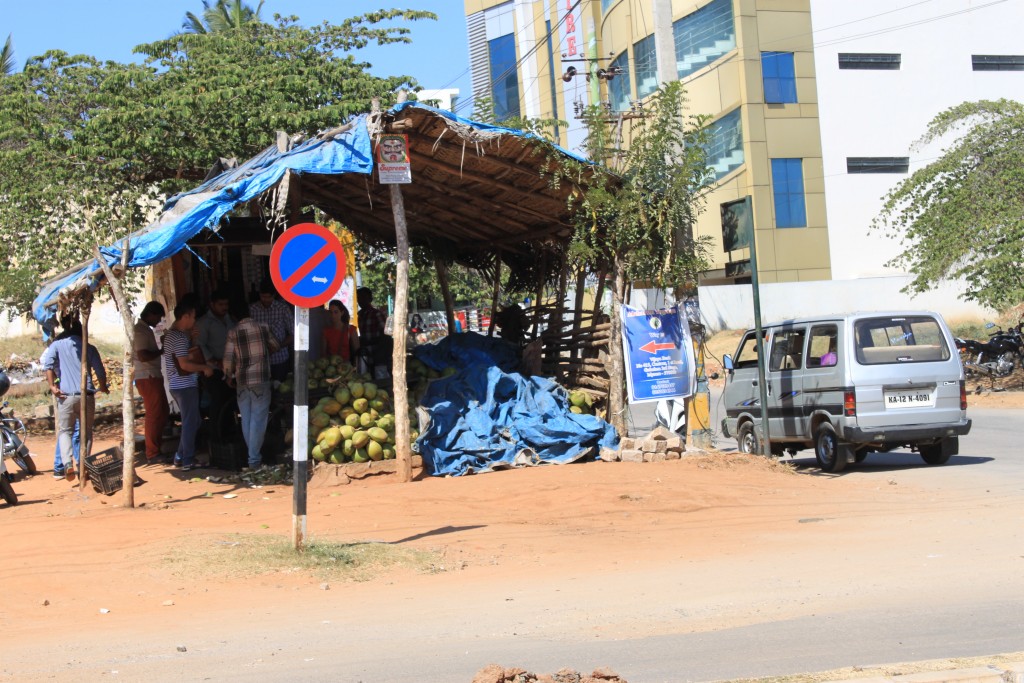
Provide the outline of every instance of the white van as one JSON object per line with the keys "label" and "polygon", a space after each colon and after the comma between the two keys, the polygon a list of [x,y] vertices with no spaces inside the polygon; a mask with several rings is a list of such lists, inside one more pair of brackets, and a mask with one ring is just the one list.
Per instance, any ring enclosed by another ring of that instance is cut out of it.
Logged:
{"label": "white van", "polygon": [[[966,393],[963,369],[950,331],[940,315],[922,311],[861,313],[787,321],[763,326],[765,338],[770,450],[775,455],[813,447],[820,468],[836,473],[850,463],[862,461],[868,454],[907,446],[917,451],[927,464],[945,464],[958,450],[958,436],[968,434],[972,423],[966,416]],[[749,329],[739,342],[735,356],[724,357],[727,374],[723,400],[727,412],[722,424],[724,435],[736,437],[741,452],[760,453],[762,437],[756,337]]]}

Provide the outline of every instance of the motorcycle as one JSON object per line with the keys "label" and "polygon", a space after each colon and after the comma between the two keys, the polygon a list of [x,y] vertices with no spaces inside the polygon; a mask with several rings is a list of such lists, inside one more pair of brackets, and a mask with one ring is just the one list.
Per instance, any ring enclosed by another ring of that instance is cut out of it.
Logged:
{"label": "motorcycle", "polygon": [[[6,434],[4,440],[4,453],[0,460],[0,496],[11,506],[16,505],[18,501],[17,497],[11,485],[9,473],[7,471],[6,464],[7,454],[6,456],[7,447]],[[0,395],[3,395],[9,388],[10,384],[9,380],[4,372],[0,369]]]}
{"label": "motorcycle", "polygon": [[[10,404],[5,400],[0,407],[0,446],[3,460],[9,459],[15,463],[19,469],[29,475],[37,474],[37,469],[29,450],[23,441],[26,430],[24,423],[11,412],[5,415],[4,411]],[[0,397],[7,393],[10,387],[10,381],[5,372],[0,367]],[[10,479],[9,472],[6,477]]]}
{"label": "motorcycle", "polygon": [[1016,364],[1024,368],[1024,337],[1021,332],[1024,327],[1024,318],[1006,331],[992,323],[986,323],[986,329],[997,328],[994,332],[989,332],[990,340],[985,342],[961,338],[954,338],[967,376],[985,375],[991,378],[1007,376],[1013,372]]}

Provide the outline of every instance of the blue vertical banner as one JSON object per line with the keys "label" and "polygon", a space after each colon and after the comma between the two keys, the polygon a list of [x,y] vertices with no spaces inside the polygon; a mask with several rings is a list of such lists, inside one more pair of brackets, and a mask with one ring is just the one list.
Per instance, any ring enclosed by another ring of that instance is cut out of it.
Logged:
{"label": "blue vertical banner", "polygon": [[623,305],[621,309],[623,342],[629,403],[651,402],[666,399],[678,399],[692,396],[696,385],[694,352],[687,319],[680,312],[678,305],[658,310],[646,310]]}

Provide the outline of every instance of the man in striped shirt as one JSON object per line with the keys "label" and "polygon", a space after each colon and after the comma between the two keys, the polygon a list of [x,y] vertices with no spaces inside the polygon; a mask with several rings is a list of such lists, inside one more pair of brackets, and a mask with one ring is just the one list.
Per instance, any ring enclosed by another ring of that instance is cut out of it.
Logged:
{"label": "man in striped shirt", "polygon": [[178,448],[174,457],[174,464],[188,471],[196,468],[195,455],[196,438],[201,421],[199,402],[198,375],[212,376],[213,370],[210,366],[195,360],[192,351],[197,348],[198,331],[195,327],[196,317],[195,305],[191,301],[183,300],[174,308],[175,322],[163,337],[163,366],[169,389],[179,409],[181,417],[181,432]]}
{"label": "man in striped shirt", "polygon": [[247,446],[249,467],[255,469],[261,465],[261,451],[266,430],[272,393],[270,359],[273,352],[278,350],[279,344],[266,325],[259,323],[248,314],[239,311],[239,322],[228,332],[223,360],[223,369],[229,386],[237,386],[237,401],[240,413],[243,436]]}

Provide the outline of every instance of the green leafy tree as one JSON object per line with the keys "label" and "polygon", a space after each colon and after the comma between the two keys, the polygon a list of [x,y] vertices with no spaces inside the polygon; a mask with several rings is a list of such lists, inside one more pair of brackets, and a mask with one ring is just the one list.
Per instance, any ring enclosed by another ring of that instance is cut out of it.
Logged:
{"label": "green leafy tree", "polygon": [[[563,161],[554,182],[573,182],[588,174],[592,179],[574,194],[578,210],[571,253],[583,262],[604,264],[613,278],[613,310],[610,353],[612,386],[621,386],[624,380],[619,327],[619,309],[623,301],[627,282],[638,281],[674,291],[677,297],[696,287],[698,276],[709,268],[709,239],[695,236],[695,226],[713,177],[707,161],[706,115],[685,114],[685,91],[678,81],[665,85],[646,102],[645,116],[634,119],[629,146],[620,150],[612,138],[606,111],[592,106],[585,113],[588,132],[585,149],[597,166],[591,167]],[[609,397],[609,421],[623,434],[624,427],[622,391],[612,390]]]}
{"label": "green leafy tree", "polygon": [[15,69],[14,52],[12,36],[9,34],[0,52],[0,76],[8,75],[14,73]]}
{"label": "green leafy tree", "polygon": [[906,290],[924,293],[944,280],[955,279],[966,282],[965,298],[1002,311],[1024,300],[1024,143],[1020,134],[1024,127],[1024,103],[1004,100],[967,102],[951,108],[934,117],[918,146],[956,135],[956,139],[941,157],[911,175],[888,193],[874,227],[901,241],[904,252],[888,264],[906,269],[914,276]]}
{"label": "green leafy tree", "polygon": [[336,25],[299,26],[295,17],[278,18],[275,24],[252,21],[235,30],[202,34],[183,34],[135,48],[144,58],[143,64],[121,64],[55,51],[28,60],[23,71],[0,79],[0,235],[0,259],[25,277],[0,278],[0,303],[25,310],[31,301],[30,283],[92,255],[93,244],[107,243],[147,224],[161,198],[196,185],[218,157],[248,158],[271,144],[276,130],[309,134],[341,124],[353,115],[369,110],[373,97],[390,104],[397,88],[417,86],[408,76],[375,77],[349,53],[368,44],[409,43],[409,29],[405,25],[381,26],[382,22],[437,18],[432,13],[391,10],[360,15]]}
{"label": "green leafy tree", "polygon": [[255,9],[240,0],[218,0],[214,3],[210,0],[203,0],[204,11],[200,17],[191,12],[186,13],[182,26],[183,33],[208,33],[224,31],[240,28],[251,22],[259,22],[264,0],[261,0]]}

